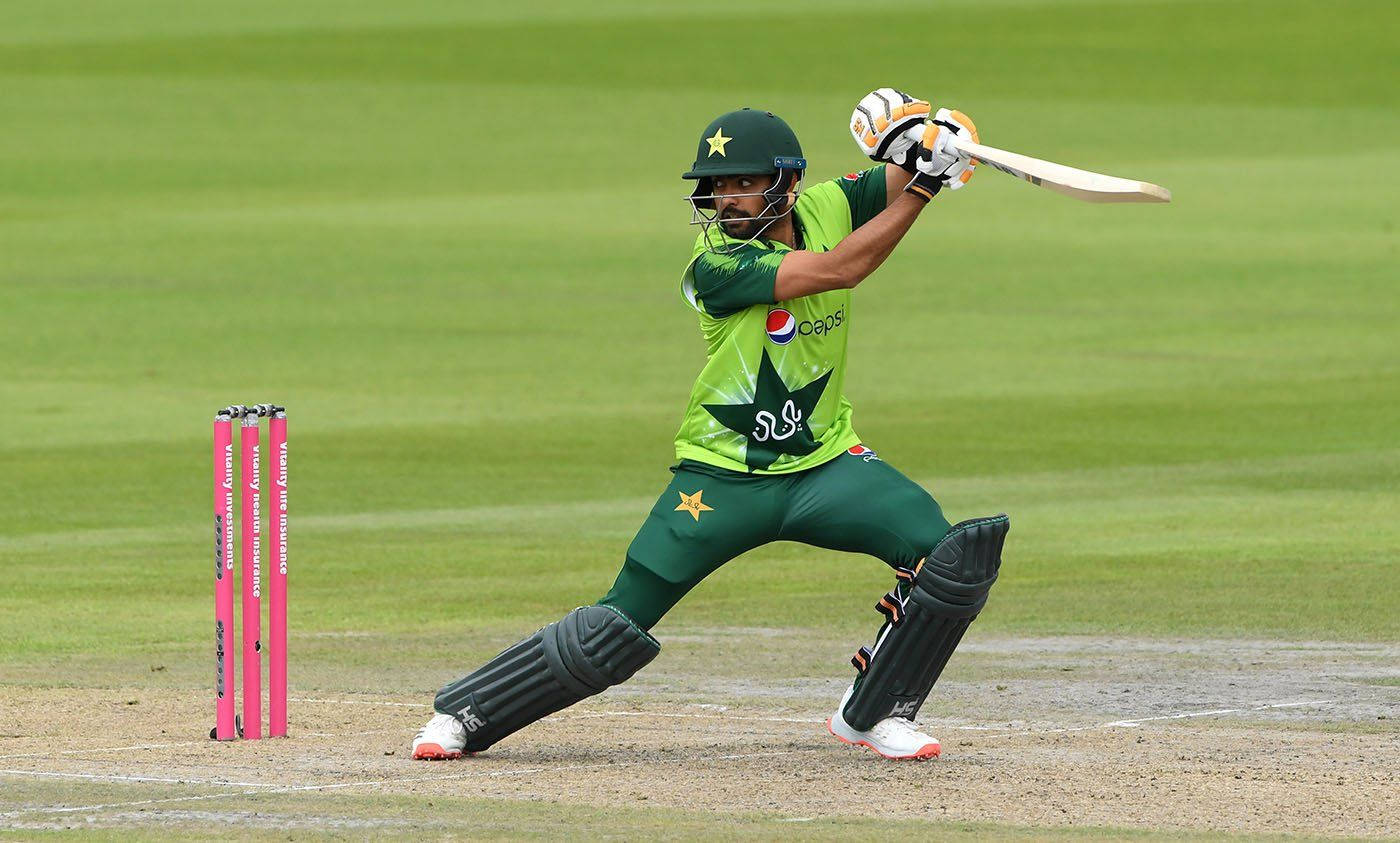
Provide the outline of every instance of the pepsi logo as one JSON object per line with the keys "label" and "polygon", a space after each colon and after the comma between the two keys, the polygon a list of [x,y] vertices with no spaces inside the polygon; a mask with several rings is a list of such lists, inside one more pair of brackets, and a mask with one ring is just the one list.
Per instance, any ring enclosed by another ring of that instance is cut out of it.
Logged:
{"label": "pepsi logo", "polygon": [[793,314],[783,308],[776,308],[769,311],[766,323],[766,330],[770,340],[779,345],[786,345],[796,337],[798,332],[798,323]]}
{"label": "pepsi logo", "polygon": [[825,316],[798,321],[791,312],[783,308],[773,308],[767,313],[766,330],[770,340],[779,345],[786,345],[798,336],[811,336],[822,337],[830,334],[844,324],[845,313],[844,306]]}
{"label": "pepsi logo", "polygon": [[879,458],[874,450],[862,444],[858,444],[848,449],[849,454],[862,457],[865,462],[869,462],[873,460],[879,460]]}

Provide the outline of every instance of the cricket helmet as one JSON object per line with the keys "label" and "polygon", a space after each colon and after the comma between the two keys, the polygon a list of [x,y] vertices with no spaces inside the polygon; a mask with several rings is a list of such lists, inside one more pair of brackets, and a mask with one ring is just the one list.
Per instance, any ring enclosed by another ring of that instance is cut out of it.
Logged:
{"label": "cricket helmet", "polygon": [[785,198],[788,193],[796,193],[806,164],[797,136],[786,122],[771,112],[747,107],[723,114],[713,120],[701,134],[694,162],[682,178],[697,181],[696,187],[688,198],[695,210],[694,224],[700,224],[707,232],[713,220],[714,199],[712,181],[717,176],[777,174],[773,184],[761,194],[767,205],[757,220],[767,221],[764,230],[787,213]]}

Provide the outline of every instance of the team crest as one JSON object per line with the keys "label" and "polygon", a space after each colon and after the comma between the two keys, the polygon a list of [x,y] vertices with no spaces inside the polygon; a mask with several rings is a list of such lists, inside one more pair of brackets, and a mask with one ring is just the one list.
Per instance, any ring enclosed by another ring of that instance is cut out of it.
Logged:
{"label": "team crest", "polygon": [[[700,405],[718,422],[746,439],[744,462],[750,468],[767,469],[783,455],[801,457],[816,451],[819,445],[811,426],[810,420],[832,374],[831,369],[804,385],[792,388],[781,378],[765,346],[762,351],[750,398],[735,404],[706,404]],[[793,326],[789,329],[795,334],[800,332],[800,326]],[[792,320],[792,315],[784,311],[782,315]]]}
{"label": "team crest", "polygon": [[685,511],[692,515],[695,521],[699,521],[702,512],[713,511],[713,508],[702,502],[703,488],[690,495],[677,491],[682,501],[675,507],[674,511]]}
{"label": "team crest", "polygon": [[716,134],[705,139],[709,146],[709,152],[707,157],[717,154],[722,157],[726,157],[725,145],[734,138],[724,136],[722,127],[716,130]]}

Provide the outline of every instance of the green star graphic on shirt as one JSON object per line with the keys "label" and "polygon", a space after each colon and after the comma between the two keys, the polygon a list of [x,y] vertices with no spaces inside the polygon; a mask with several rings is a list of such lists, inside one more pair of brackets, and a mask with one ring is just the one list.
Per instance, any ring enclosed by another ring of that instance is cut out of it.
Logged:
{"label": "green star graphic on shirt", "polygon": [[831,376],[831,370],[799,389],[789,391],[764,348],[761,358],[752,403],[731,405],[709,404],[702,405],[713,417],[728,428],[746,437],[745,463],[752,469],[766,469],[783,454],[801,456],[814,451],[819,447],[811,431],[809,420]]}

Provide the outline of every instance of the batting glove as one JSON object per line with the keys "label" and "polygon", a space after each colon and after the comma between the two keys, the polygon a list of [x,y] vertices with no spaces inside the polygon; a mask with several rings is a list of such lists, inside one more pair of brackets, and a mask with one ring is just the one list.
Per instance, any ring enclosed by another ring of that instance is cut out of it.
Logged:
{"label": "batting glove", "polygon": [[962,112],[941,107],[932,120],[917,128],[921,131],[918,143],[914,148],[915,165],[918,172],[936,177],[949,189],[958,190],[971,179],[976,165],[976,159],[961,153],[954,144],[954,138],[978,143],[980,139],[974,123]]}
{"label": "batting glove", "polygon": [[850,127],[853,138],[862,152],[875,161],[904,165],[908,153],[918,140],[908,135],[908,131],[923,124],[932,109],[927,101],[917,99],[896,89],[885,87],[874,91],[862,98],[853,111]]}

